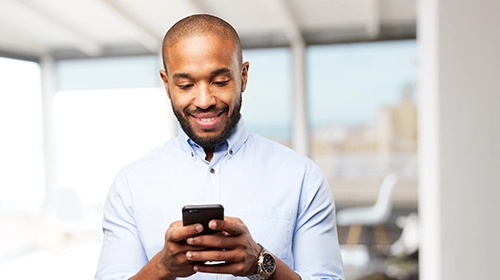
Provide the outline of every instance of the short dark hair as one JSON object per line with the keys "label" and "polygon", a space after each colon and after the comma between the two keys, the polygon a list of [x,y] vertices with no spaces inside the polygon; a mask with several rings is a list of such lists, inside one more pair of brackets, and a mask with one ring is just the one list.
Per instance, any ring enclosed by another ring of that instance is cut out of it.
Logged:
{"label": "short dark hair", "polygon": [[167,70],[166,65],[166,57],[165,48],[173,45],[183,39],[200,35],[213,35],[219,38],[231,40],[234,44],[235,52],[237,56],[237,61],[239,65],[242,65],[242,51],[240,39],[236,31],[229,23],[218,17],[206,14],[196,14],[184,18],[175,23],[167,32],[164,38],[162,48],[162,57],[164,69]]}

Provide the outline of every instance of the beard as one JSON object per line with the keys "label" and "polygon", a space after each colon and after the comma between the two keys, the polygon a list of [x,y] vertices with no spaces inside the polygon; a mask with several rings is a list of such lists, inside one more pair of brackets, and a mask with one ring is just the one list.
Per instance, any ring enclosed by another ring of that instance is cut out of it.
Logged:
{"label": "beard", "polygon": [[240,112],[242,104],[242,97],[240,93],[240,97],[236,104],[232,114],[229,117],[228,121],[224,125],[222,130],[219,134],[212,136],[206,136],[204,137],[195,133],[191,125],[188,120],[188,117],[184,117],[194,114],[212,112],[220,112],[227,113],[229,110],[229,106],[225,104],[217,107],[216,106],[212,106],[206,109],[200,109],[190,110],[186,108],[183,113],[183,114],[173,106],[171,102],[173,112],[180,124],[183,131],[187,134],[189,138],[197,144],[204,148],[212,148],[226,140],[232,133],[241,116]]}

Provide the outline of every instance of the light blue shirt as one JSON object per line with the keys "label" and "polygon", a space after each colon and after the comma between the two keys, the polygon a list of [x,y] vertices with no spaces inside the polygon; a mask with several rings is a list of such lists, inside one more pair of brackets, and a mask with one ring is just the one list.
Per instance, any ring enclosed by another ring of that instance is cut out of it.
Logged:
{"label": "light blue shirt", "polygon": [[[178,136],[120,171],[110,189],[104,208],[103,230],[104,236],[101,254],[95,279],[127,279],[137,273],[163,247],[165,232],[171,223],[181,219],[181,209],[186,204],[223,204],[226,216],[239,217],[248,227],[253,238],[293,269],[304,279],[343,279],[342,262],[338,244],[333,197],[328,182],[318,167],[309,159],[294,152],[290,149],[248,131],[241,119],[233,133],[222,145],[216,147],[212,161],[205,161],[205,151],[189,139],[181,128]],[[222,275],[197,273],[187,279],[241,279],[230,275]]]}

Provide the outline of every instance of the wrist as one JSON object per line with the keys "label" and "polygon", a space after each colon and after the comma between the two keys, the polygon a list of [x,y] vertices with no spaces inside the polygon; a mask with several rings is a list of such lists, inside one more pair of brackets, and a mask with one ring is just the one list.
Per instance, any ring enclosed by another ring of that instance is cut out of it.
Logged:
{"label": "wrist", "polygon": [[276,269],[276,260],[273,255],[260,244],[258,244],[261,248],[261,250],[259,256],[257,260],[257,269],[255,273],[246,277],[249,279],[252,280],[267,280],[271,278],[274,273]]}
{"label": "wrist", "polygon": [[135,275],[128,280],[175,280],[176,278],[169,275],[168,271],[162,263],[161,260],[161,255],[157,254]]}
{"label": "wrist", "polygon": [[157,279],[162,280],[175,280],[176,278],[175,276],[171,276],[171,274],[162,261],[163,257],[162,259],[161,252],[153,257],[151,261],[154,263],[156,275]]}

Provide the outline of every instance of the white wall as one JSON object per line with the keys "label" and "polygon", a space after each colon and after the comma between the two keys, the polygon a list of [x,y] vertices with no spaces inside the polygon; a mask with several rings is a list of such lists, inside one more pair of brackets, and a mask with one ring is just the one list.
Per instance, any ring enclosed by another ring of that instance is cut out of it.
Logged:
{"label": "white wall", "polygon": [[474,1],[462,0],[421,0],[419,4],[418,35],[420,50],[420,78],[419,82],[420,106],[420,196],[419,203],[422,241],[420,259],[421,280],[441,279],[445,280],[476,279],[500,279],[500,216],[500,119],[500,33],[497,29],[500,25],[500,2],[495,0]]}

